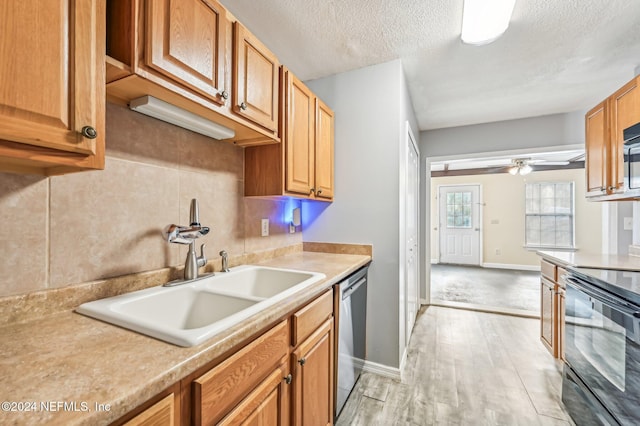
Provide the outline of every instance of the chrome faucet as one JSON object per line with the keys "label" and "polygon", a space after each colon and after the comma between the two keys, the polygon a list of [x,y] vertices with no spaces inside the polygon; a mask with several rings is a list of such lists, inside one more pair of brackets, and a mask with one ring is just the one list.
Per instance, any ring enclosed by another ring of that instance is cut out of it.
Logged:
{"label": "chrome faucet", "polygon": [[190,226],[181,226],[173,224],[167,226],[164,231],[164,237],[169,243],[188,244],[189,248],[185,262],[184,275],[184,279],[170,282],[164,286],[172,286],[194,280],[198,278],[198,268],[205,266],[207,261],[204,251],[205,243],[200,246],[200,256],[196,256],[195,245],[195,240],[207,234],[211,228],[200,225],[199,214],[199,207],[196,199],[192,199],[190,207]]}
{"label": "chrome faucet", "polygon": [[228,267],[228,255],[226,251],[223,250],[219,252],[219,254],[222,258],[222,267],[221,272],[229,272],[230,270]]}

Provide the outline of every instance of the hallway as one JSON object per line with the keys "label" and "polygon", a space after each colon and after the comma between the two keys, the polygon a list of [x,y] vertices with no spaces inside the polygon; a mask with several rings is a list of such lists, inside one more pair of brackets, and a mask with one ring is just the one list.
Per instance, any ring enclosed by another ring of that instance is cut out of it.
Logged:
{"label": "hallway", "polygon": [[364,373],[352,393],[338,421],[336,426],[361,425],[552,425],[568,425],[573,424],[564,410],[560,399],[561,379],[561,364],[553,359],[539,341],[539,320],[432,306],[421,310],[410,343],[407,362],[401,382],[369,373]]}

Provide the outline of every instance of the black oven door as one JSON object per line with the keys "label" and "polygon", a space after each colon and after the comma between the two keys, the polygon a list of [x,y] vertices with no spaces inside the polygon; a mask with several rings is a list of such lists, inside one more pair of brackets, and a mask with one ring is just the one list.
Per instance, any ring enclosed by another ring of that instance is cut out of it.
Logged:
{"label": "black oven door", "polygon": [[584,384],[621,424],[640,424],[640,308],[601,289],[574,277],[566,277],[565,356],[566,362]]}

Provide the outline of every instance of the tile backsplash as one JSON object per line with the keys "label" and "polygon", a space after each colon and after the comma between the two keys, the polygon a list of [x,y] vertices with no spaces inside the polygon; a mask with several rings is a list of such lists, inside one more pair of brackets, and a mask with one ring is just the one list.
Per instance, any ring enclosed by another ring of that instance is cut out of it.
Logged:
{"label": "tile backsplash", "polygon": [[[86,172],[48,178],[0,173],[0,216],[3,222],[0,233],[0,296],[14,295],[183,264],[187,247],[165,243],[160,232],[169,223],[188,224],[190,199],[199,199],[201,222],[212,229],[198,244],[205,243],[207,257],[214,259],[223,248],[232,256],[302,243],[302,233],[289,234],[286,220],[292,208],[301,206],[299,201],[243,198],[243,149],[228,143],[214,140],[131,111],[121,105],[107,104],[107,156],[105,170]],[[260,237],[260,222],[262,218],[270,218],[270,237]]]}

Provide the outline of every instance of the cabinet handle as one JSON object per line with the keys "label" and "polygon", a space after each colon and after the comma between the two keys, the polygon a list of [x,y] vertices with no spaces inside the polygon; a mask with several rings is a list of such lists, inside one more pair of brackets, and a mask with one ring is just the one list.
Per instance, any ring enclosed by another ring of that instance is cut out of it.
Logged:
{"label": "cabinet handle", "polygon": [[85,137],[89,139],[94,139],[97,137],[97,133],[96,129],[90,126],[84,126],[81,130],[81,134]]}
{"label": "cabinet handle", "polygon": [[306,362],[306,358],[302,358],[298,361],[301,366],[304,366]]}
{"label": "cabinet handle", "polygon": [[310,188],[309,195],[313,194],[315,192],[315,188]]}
{"label": "cabinet handle", "polygon": [[292,380],[292,376],[293,375],[289,374],[285,377],[284,376],[284,380],[286,384],[291,384]]}
{"label": "cabinet handle", "polygon": [[319,195],[323,192],[322,191],[320,188],[319,190],[317,190],[316,194]]}
{"label": "cabinet handle", "polygon": [[218,93],[220,96],[222,98],[226,100],[229,98],[229,95],[227,91],[225,90],[223,90]]}
{"label": "cabinet handle", "polygon": [[601,191],[606,191],[606,187],[601,187]]}
{"label": "cabinet handle", "polygon": [[244,102],[242,102],[239,106],[241,110],[246,110],[247,108],[247,104]]}

